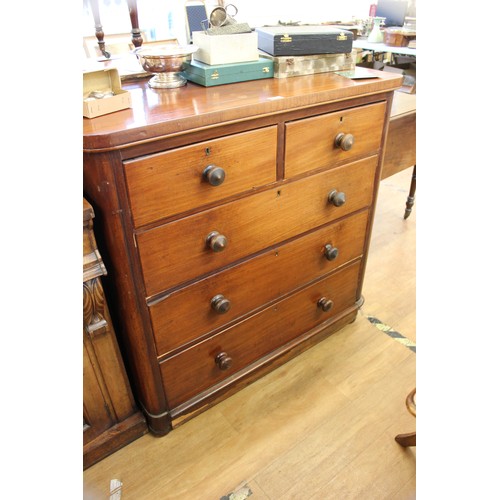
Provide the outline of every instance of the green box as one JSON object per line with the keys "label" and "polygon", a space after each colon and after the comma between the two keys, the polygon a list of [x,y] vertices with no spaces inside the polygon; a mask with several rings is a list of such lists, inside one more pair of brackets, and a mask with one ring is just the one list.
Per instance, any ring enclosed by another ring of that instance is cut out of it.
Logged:
{"label": "green box", "polygon": [[260,57],[258,61],[217,65],[209,65],[199,61],[193,60],[185,64],[184,75],[190,81],[206,87],[253,80],[272,78],[274,75],[273,61]]}

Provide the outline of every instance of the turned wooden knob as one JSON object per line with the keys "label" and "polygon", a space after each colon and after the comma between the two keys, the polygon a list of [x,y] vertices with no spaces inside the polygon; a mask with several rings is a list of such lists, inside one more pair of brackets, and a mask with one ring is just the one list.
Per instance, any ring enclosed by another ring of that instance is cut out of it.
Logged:
{"label": "turned wooden knob", "polygon": [[326,244],[324,248],[324,253],[325,257],[328,261],[332,261],[336,258],[337,258],[339,252],[338,248],[334,247],[330,244]]}
{"label": "turned wooden knob", "polygon": [[223,168],[216,166],[218,165],[211,165],[207,166],[203,172],[203,179],[213,186],[219,186],[224,182],[225,178],[225,172]]}
{"label": "turned wooden knob", "polygon": [[318,300],[317,305],[322,311],[327,312],[331,310],[333,306],[333,301],[324,297],[323,297]]}
{"label": "turned wooden knob", "polygon": [[215,358],[215,362],[218,368],[223,371],[229,369],[232,365],[233,361],[231,357],[225,352],[220,352]]}
{"label": "turned wooden knob", "polygon": [[339,207],[343,205],[346,201],[346,197],[345,193],[341,192],[336,191],[338,190],[332,190],[328,195],[328,201],[335,206]]}
{"label": "turned wooden knob", "polygon": [[211,299],[211,307],[215,312],[219,314],[223,314],[227,312],[231,307],[231,302],[221,294],[218,294]]}
{"label": "turned wooden knob", "polygon": [[216,231],[212,231],[207,237],[206,240],[207,246],[215,252],[221,252],[226,248],[227,244],[227,238],[223,235]]}
{"label": "turned wooden knob", "polygon": [[335,137],[334,145],[335,143],[335,147],[339,148],[345,151],[349,151],[352,147],[354,143],[354,138],[352,134],[348,134],[340,133]]}

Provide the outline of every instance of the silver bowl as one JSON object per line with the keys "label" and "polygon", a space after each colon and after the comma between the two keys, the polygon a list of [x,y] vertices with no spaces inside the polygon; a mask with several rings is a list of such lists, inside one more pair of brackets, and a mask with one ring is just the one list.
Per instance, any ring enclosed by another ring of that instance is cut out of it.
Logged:
{"label": "silver bowl", "polygon": [[186,85],[187,80],[181,73],[187,60],[192,54],[198,50],[198,46],[190,45],[182,46],[174,44],[167,44],[162,46],[141,47],[134,51],[141,65],[145,71],[156,74],[147,84],[152,88],[176,88]]}

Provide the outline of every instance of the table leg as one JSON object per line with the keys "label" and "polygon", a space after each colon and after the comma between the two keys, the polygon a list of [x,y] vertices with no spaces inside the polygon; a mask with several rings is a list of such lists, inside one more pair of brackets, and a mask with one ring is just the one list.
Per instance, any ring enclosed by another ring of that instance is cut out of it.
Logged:
{"label": "table leg", "polygon": [[132,28],[132,41],[133,45],[137,48],[142,46],[143,41],[140,30],[139,25],[137,7],[137,0],[127,0]]}
{"label": "table leg", "polygon": [[409,194],[407,199],[405,212],[404,217],[404,219],[406,219],[410,216],[415,199],[416,183],[416,166],[415,164],[413,171],[412,177]]}
{"label": "table leg", "polygon": [[98,0],[90,0],[90,4],[93,16],[95,27],[95,35],[98,41],[98,44],[102,54],[107,58],[110,58],[110,53],[105,50],[104,34],[101,23],[100,18],[100,13],[99,9]]}
{"label": "table leg", "polygon": [[396,442],[402,446],[405,447],[416,446],[416,432],[405,434],[400,434],[395,437]]}

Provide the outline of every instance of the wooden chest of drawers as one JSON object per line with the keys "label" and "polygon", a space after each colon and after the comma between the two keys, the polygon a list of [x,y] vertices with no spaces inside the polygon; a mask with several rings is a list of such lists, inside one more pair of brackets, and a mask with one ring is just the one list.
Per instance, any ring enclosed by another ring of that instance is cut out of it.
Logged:
{"label": "wooden chest of drawers", "polygon": [[133,108],[84,122],[84,189],[96,212],[96,233],[106,251],[109,275],[105,284],[114,300],[110,306],[119,328],[135,390],[153,432],[160,435],[276,367],[355,319],[362,300],[361,291],[392,95],[403,79],[395,74],[379,73],[376,79],[353,81],[331,73],[282,80],[273,79],[206,88],[191,84],[176,90],[152,91],[143,80],[123,85],[132,94]]}

